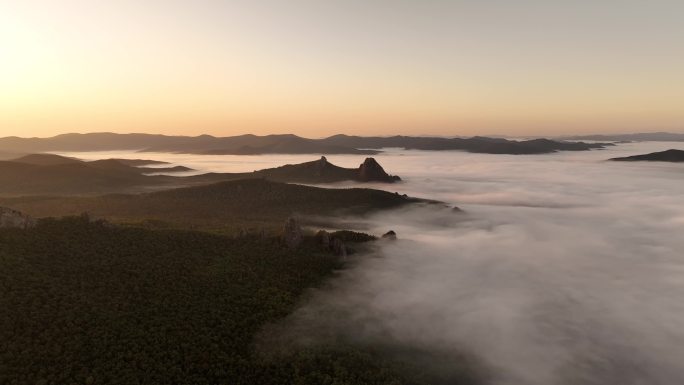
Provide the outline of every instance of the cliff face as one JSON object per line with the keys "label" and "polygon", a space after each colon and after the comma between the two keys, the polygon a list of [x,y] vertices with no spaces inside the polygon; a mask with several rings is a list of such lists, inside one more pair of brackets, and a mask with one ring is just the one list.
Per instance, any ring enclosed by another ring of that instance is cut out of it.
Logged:
{"label": "cliff face", "polygon": [[367,182],[372,181],[385,182],[389,182],[389,183],[401,180],[398,176],[394,176],[387,174],[380,164],[373,158],[366,158],[364,162],[359,166],[357,179],[360,181]]}
{"label": "cliff face", "polygon": [[18,211],[14,210],[8,208],[0,207],[0,228],[17,228],[26,229],[35,226],[36,221],[32,218]]}

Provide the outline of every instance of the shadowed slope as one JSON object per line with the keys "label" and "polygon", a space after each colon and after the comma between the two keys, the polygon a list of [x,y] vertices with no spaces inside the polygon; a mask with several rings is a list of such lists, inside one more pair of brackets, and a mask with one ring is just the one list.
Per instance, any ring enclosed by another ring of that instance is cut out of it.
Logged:
{"label": "shadowed slope", "polygon": [[193,186],[231,180],[250,178],[265,178],[274,181],[308,183],[328,183],[349,180],[364,182],[396,182],[400,177],[388,175],[374,159],[368,158],[356,169],[339,167],[329,163],[325,157],[315,161],[244,173],[211,173],[191,176],[145,175],[152,174],[182,172],[192,170],[184,166],[166,167],[136,167],[132,165],[153,164],[160,164],[160,162],[140,160],[108,159],[86,162],[50,154],[34,154],[11,161],[0,161],[0,195],[92,195],[114,193],[133,193],[187,186]]}
{"label": "shadowed slope", "polygon": [[328,189],[269,181],[262,179],[245,179],[202,186],[183,188],[144,194],[118,195],[108,195],[96,197],[32,197],[0,199],[0,204],[19,210],[35,217],[76,215],[86,211],[96,217],[121,222],[161,221],[183,228],[237,229],[244,227],[259,227],[273,229],[274,224],[278,228],[285,219],[294,214],[304,215],[327,216],[342,214],[364,214],[372,211],[398,207],[413,203],[428,202],[420,199],[411,198],[380,190],[354,188],[350,189]]}

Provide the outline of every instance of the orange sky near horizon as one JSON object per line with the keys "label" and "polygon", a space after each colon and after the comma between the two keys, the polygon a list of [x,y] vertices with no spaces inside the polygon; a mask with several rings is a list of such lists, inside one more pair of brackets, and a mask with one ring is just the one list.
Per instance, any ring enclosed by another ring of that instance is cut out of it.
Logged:
{"label": "orange sky near horizon", "polygon": [[0,0],[0,135],[49,136],[69,132],[142,132],[190,135],[208,134],[217,135],[292,133],[316,138],[339,133],[374,135],[558,135],[580,133],[658,131],[684,131],[684,3],[677,1],[538,1],[356,0],[323,2],[312,0],[277,1],[157,0],[140,1],[32,0],[18,1]]}

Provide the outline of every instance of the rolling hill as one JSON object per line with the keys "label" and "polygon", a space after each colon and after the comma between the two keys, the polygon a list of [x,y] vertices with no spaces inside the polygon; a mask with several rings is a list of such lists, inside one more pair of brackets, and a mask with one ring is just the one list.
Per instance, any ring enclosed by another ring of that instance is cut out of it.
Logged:
{"label": "rolling hill", "polygon": [[612,161],[647,161],[670,162],[684,162],[684,150],[670,149],[665,151],[633,156],[615,158],[609,159]]}
{"label": "rolling hill", "polygon": [[314,183],[328,183],[349,180],[364,182],[382,182],[391,183],[401,179],[396,176],[391,176],[372,158],[368,158],[357,168],[342,168],[329,163],[325,157],[315,161],[244,173],[212,173],[190,176],[156,175],[160,173],[172,173],[192,170],[183,166],[167,167],[140,167],[132,165],[153,165],[159,162],[142,160],[108,159],[87,162],[50,154],[34,154],[8,161],[0,161],[0,196],[43,195],[96,195],[112,193],[135,193],[186,186],[193,186],[231,180],[250,178],[260,178],[283,182]]}
{"label": "rolling hill", "polygon": [[94,217],[122,223],[158,223],[180,228],[194,228],[227,231],[236,231],[243,228],[253,228],[273,230],[280,228],[285,220],[292,215],[311,216],[361,215],[378,210],[394,208],[416,203],[432,202],[379,190],[358,188],[344,189],[329,189],[270,181],[263,179],[242,179],[207,185],[183,188],[140,194],[118,194],[90,197],[34,197],[0,198],[0,205],[13,208],[34,217],[56,217],[76,215],[86,212]]}

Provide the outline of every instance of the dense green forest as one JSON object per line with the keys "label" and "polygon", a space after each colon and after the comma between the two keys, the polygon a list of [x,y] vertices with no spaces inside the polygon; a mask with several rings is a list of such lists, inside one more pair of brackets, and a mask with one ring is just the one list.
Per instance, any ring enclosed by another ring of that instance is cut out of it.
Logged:
{"label": "dense green forest", "polygon": [[340,266],[340,260],[320,248],[313,237],[294,250],[284,247],[280,239],[248,236],[239,239],[199,232],[172,230],[151,230],[113,226],[105,222],[93,222],[86,217],[42,220],[34,229],[0,229],[0,384],[369,384],[392,384],[415,383],[399,371],[396,364],[383,360],[371,350],[342,345],[293,351],[274,356],[254,350],[253,337],[264,325],[281,319],[291,312],[305,289],[319,285]]}

